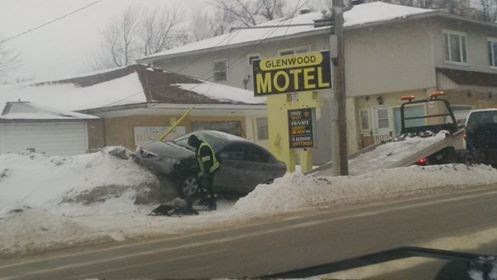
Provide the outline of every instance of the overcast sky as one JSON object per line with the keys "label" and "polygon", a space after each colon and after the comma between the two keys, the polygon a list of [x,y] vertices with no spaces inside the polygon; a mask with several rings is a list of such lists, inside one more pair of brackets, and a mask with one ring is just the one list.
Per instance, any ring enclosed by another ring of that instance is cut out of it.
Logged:
{"label": "overcast sky", "polygon": [[[16,76],[32,77],[38,80],[55,79],[83,73],[88,71],[88,60],[99,46],[103,26],[129,6],[136,4],[155,7],[166,5],[183,9],[187,12],[186,17],[190,17],[191,11],[208,5],[210,0],[105,0],[87,9],[48,26],[5,43],[7,47],[21,52],[22,65],[17,71]],[[95,1],[96,0],[0,0],[0,35],[5,38],[16,34],[53,19]]]}

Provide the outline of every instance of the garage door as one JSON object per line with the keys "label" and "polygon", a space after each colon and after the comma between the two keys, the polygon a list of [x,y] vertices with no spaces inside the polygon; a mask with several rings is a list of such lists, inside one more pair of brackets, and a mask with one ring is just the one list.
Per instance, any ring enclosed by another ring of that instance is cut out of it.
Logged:
{"label": "garage door", "polygon": [[0,152],[21,152],[29,149],[33,149],[37,152],[44,153],[51,155],[70,155],[86,153],[88,149],[86,122],[35,122],[31,123],[23,122],[17,122],[15,123],[0,123]]}

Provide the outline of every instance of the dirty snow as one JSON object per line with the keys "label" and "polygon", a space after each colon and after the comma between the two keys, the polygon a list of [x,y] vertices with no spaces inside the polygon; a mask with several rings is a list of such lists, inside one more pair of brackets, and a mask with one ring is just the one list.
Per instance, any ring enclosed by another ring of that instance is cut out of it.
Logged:
{"label": "dirty snow", "polygon": [[437,165],[424,167],[414,166],[398,168],[386,169],[355,176],[323,177],[310,177],[296,173],[287,175],[274,181],[273,185],[260,185],[252,192],[237,202],[234,207],[235,211],[247,215],[258,215],[266,213],[281,213],[298,209],[323,206],[335,206],[348,203],[354,203],[379,199],[405,196],[424,191],[430,192],[442,187],[450,187],[473,186],[497,183],[497,170],[485,165],[470,167],[460,164],[453,165]]}
{"label": "dirty snow", "polygon": [[446,135],[446,131],[442,131],[435,135],[430,137],[413,137],[397,138],[390,142],[380,145],[373,150],[363,153],[349,161],[350,169],[350,174],[360,174],[372,171],[391,167],[396,162],[414,154],[415,153],[445,139]]}
{"label": "dirty snow", "polygon": [[[119,198],[119,203],[127,202],[133,206],[136,196],[145,195],[153,186],[158,184],[156,177],[130,160],[123,160],[103,152],[73,156],[48,156],[43,154],[31,153],[16,154],[12,153],[0,154],[0,216],[10,212],[15,209],[31,208],[61,215],[69,214],[77,206],[77,210],[85,213],[98,212],[100,207],[87,207],[87,205],[104,201],[108,204],[112,202],[112,198]],[[110,213],[127,213],[132,209],[110,205],[104,210]],[[68,209],[67,204],[72,204]]]}
{"label": "dirty snow", "polygon": [[[278,37],[321,30],[327,32],[328,27],[315,28],[312,26],[295,26],[297,27],[253,29],[248,29],[238,30],[222,35],[195,42],[179,47],[168,50],[142,59],[143,61],[147,61],[157,57],[172,55],[197,51],[223,46],[235,46],[244,43],[254,42],[265,39]],[[433,12],[433,10],[410,7],[379,2],[367,3],[355,6],[350,10],[344,12],[344,27],[349,28],[370,23],[386,21],[409,16]],[[278,19],[260,24],[260,26],[269,25],[281,25],[314,23],[314,20],[322,18],[322,12],[314,12],[287,19]]]}
{"label": "dirty snow", "polygon": [[26,153],[0,155],[0,229],[0,254],[22,253],[92,242],[118,241],[217,228],[233,224],[245,224],[248,219],[275,215],[319,207],[338,207],[345,204],[415,195],[421,192],[435,192],[464,186],[468,187],[485,184],[497,183],[497,171],[487,166],[444,165],[440,166],[396,168],[377,171],[358,176],[332,177],[309,177],[298,173],[288,174],[269,185],[260,185],[250,194],[236,202],[220,201],[217,212],[201,211],[199,216],[181,217],[156,217],[147,215],[158,203],[160,193],[157,189],[159,183],[155,176],[133,162],[113,156],[107,151],[97,153],[66,157],[60,157]]}

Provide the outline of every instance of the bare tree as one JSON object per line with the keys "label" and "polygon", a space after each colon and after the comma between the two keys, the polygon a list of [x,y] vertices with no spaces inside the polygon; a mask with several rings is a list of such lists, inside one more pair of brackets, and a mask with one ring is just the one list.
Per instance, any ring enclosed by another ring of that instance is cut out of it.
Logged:
{"label": "bare tree", "polygon": [[91,69],[95,70],[123,66],[133,63],[136,58],[143,56],[151,55],[184,43],[187,41],[188,37],[186,32],[180,27],[182,22],[183,16],[182,12],[178,10],[171,11],[165,7],[161,9],[147,10],[137,6],[129,6],[119,17],[115,18],[107,25],[102,33],[102,46],[100,50],[94,54],[89,63]]}
{"label": "bare tree", "polygon": [[479,0],[480,10],[481,10],[480,15],[480,19],[484,21],[495,22],[497,21],[497,0]]}
{"label": "bare tree", "polygon": [[194,40],[198,41],[215,36],[221,35],[229,31],[229,25],[223,20],[223,11],[216,9],[213,15],[208,12],[210,11],[201,10],[197,10],[193,12],[193,16],[190,25],[190,29]]}
{"label": "bare tree", "polygon": [[222,18],[221,20],[231,25],[238,24],[245,26],[252,26],[265,21],[272,20],[276,18],[282,17],[285,15],[284,11],[286,7],[286,2],[283,0],[217,0],[216,3],[218,10],[222,11]]}
{"label": "bare tree", "polygon": [[153,54],[157,53],[165,49],[168,49],[176,45],[186,43],[188,36],[184,31],[177,28],[183,21],[183,13],[179,10],[170,11],[164,8],[163,9],[151,10],[145,13],[141,28],[141,39],[143,46],[143,55],[147,56]]}
{"label": "bare tree", "polygon": [[20,65],[20,53],[9,49],[2,43],[0,43],[0,79],[1,79],[5,78],[10,71],[12,71]]}
{"label": "bare tree", "polygon": [[136,55],[138,48],[138,42],[137,38],[138,26],[137,27],[139,13],[136,7],[130,7],[114,21],[109,24],[102,33],[103,37],[103,43],[105,52],[101,55],[108,55],[110,59],[101,62],[105,65],[109,63],[112,63],[114,67],[118,67],[128,65]]}

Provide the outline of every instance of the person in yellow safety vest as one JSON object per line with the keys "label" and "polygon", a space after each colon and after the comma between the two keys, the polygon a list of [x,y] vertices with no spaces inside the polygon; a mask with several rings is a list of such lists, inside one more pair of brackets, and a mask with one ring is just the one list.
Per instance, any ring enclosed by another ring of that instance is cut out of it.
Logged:
{"label": "person in yellow safety vest", "polygon": [[215,153],[212,147],[207,143],[203,141],[196,136],[195,135],[191,135],[188,140],[188,144],[196,149],[195,154],[199,172],[197,178],[199,183],[200,189],[199,189],[202,198],[200,203],[205,203],[209,210],[215,210],[217,206],[215,196],[213,192],[213,181],[215,173],[219,168],[220,164],[216,157]]}

